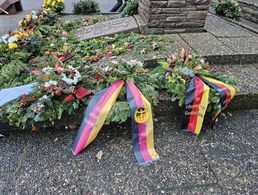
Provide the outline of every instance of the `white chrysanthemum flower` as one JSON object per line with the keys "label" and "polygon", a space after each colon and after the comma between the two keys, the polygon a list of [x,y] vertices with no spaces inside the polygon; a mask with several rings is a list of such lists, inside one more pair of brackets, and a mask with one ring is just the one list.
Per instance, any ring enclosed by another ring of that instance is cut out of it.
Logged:
{"label": "white chrysanthemum flower", "polygon": [[42,71],[47,74],[51,73],[52,72],[52,68],[48,66],[48,67],[43,68]]}
{"label": "white chrysanthemum flower", "polygon": [[57,85],[57,81],[51,80],[47,82],[44,84],[44,87],[48,87]]}
{"label": "white chrysanthemum flower", "polygon": [[38,19],[38,16],[36,15],[32,15],[32,19],[34,20]]}
{"label": "white chrysanthemum flower", "polygon": [[143,63],[141,61],[135,60],[131,60],[129,61],[125,61],[126,63],[127,64],[132,67],[137,66],[135,65],[143,66]]}
{"label": "white chrysanthemum flower", "polygon": [[1,39],[3,42],[3,43],[7,44],[8,42],[8,40],[10,36],[7,34],[3,36],[2,35]]}
{"label": "white chrysanthemum flower", "polygon": [[18,41],[18,38],[14,36],[11,36],[10,38],[9,36],[8,43],[13,43]]}
{"label": "white chrysanthemum flower", "polygon": [[42,96],[39,100],[39,101],[48,99],[48,97],[49,96],[46,95]]}
{"label": "white chrysanthemum flower", "polygon": [[117,65],[119,62],[115,60],[110,61],[112,62],[112,63]]}
{"label": "white chrysanthemum flower", "polygon": [[103,69],[105,73],[106,72],[107,72],[111,70],[112,68],[108,66],[107,66]]}

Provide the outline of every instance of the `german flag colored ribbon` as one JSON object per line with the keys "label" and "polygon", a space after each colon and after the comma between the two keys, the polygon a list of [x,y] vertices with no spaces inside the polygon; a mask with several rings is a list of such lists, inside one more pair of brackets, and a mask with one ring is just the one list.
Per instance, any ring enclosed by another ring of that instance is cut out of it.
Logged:
{"label": "german flag colored ribbon", "polygon": [[[158,159],[158,155],[154,148],[153,127],[152,112],[150,103],[147,100],[141,93],[137,87],[131,81],[127,81],[126,87],[127,91],[127,98],[130,105],[131,112],[132,128],[132,136],[133,148],[135,156],[139,164],[145,164],[157,159]],[[124,84],[124,81],[120,80],[114,83],[108,88],[101,91],[97,93],[89,103],[86,112],[72,148],[74,154],[77,155],[93,141],[96,137],[103,125],[107,116],[115,102]]]}
{"label": "german flag colored ribbon", "polygon": [[74,154],[77,155],[92,142],[96,137],[103,125],[108,114],[116,100],[124,84],[125,83],[121,80],[114,82],[110,87],[103,90],[99,92],[93,97],[88,106],[84,117],[78,133],[76,137],[75,142],[72,149]]}
{"label": "german flag colored ribbon", "polygon": [[226,84],[222,82],[215,79],[210,78],[206,77],[202,77],[201,79],[209,86],[214,89],[220,94],[220,98],[221,110],[217,112],[213,118],[211,124],[212,128],[217,119],[220,115],[222,111],[226,108],[227,108],[231,101],[234,97],[236,94],[236,89],[232,86]]}
{"label": "german flag colored ribbon", "polygon": [[139,90],[133,82],[127,81],[126,86],[127,99],[129,103],[131,112],[132,134],[132,142],[133,146],[134,154],[139,164],[145,164],[153,161],[158,159],[159,157],[154,148],[153,125],[152,111],[150,103],[148,101]]}
{"label": "german flag colored ribbon", "polygon": [[195,76],[196,77],[193,77],[189,84],[186,94],[185,107],[185,111],[182,125],[181,129],[188,132],[193,133],[198,135],[200,133],[202,126],[204,118],[208,105],[209,93],[210,89],[199,77]]}

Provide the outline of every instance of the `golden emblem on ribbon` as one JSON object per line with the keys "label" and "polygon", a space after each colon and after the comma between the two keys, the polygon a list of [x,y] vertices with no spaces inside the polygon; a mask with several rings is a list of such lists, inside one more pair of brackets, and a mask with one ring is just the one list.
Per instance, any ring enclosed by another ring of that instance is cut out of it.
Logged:
{"label": "golden emblem on ribbon", "polygon": [[136,109],[136,110],[134,114],[134,120],[138,123],[145,123],[147,120],[149,116],[148,110],[145,108],[140,108]]}

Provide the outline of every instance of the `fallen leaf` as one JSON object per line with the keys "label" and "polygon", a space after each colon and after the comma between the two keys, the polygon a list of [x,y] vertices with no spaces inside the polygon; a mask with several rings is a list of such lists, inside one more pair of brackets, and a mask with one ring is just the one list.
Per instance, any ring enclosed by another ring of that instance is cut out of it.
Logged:
{"label": "fallen leaf", "polygon": [[103,155],[103,153],[101,149],[97,154],[96,157],[98,160],[102,160],[101,159]]}
{"label": "fallen leaf", "polygon": [[33,124],[32,125],[32,130],[31,128],[32,132],[36,132],[37,131],[37,127]]}
{"label": "fallen leaf", "polygon": [[152,42],[152,47],[154,50],[159,48],[159,47],[158,43],[154,42]]}
{"label": "fallen leaf", "polygon": [[195,71],[199,71],[203,68],[202,67],[200,64],[196,66],[196,68],[195,66],[193,70]]}
{"label": "fallen leaf", "polygon": [[147,50],[147,48],[143,48],[140,52],[140,54],[145,54]]}
{"label": "fallen leaf", "polygon": [[78,127],[76,125],[72,124],[70,124],[69,127],[71,129],[76,129]]}

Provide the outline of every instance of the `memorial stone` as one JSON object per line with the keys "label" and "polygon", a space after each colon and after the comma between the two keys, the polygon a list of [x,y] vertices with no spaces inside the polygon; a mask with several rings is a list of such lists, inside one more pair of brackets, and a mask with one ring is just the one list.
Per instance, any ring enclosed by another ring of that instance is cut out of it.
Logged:
{"label": "memorial stone", "polygon": [[204,30],[205,21],[209,7],[210,0],[139,0],[139,5],[138,12],[140,16],[146,25],[143,32],[148,33],[160,34],[167,33],[196,32],[200,32]]}

